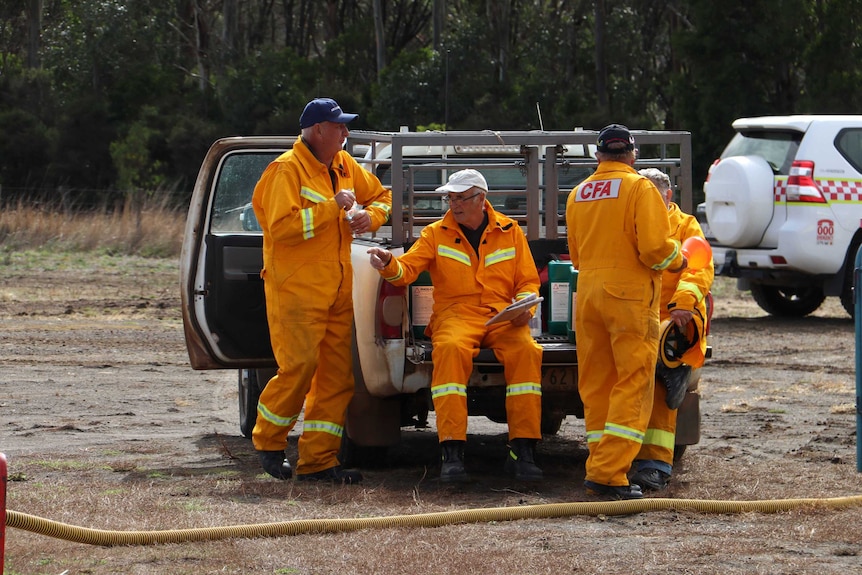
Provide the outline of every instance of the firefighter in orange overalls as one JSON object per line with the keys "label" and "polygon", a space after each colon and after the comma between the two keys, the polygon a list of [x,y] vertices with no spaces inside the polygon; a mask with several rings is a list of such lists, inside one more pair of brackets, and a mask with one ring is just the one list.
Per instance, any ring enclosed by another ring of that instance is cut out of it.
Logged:
{"label": "firefighter in orange overalls", "polygon": [[403,256],[396,258],[389,251],[379,248],[369,249],[371,264],[388,281],[395,285],[410,285],[425,270],[429,271],[434,288],[432,313],[426,332],[432,339],[434,364],[431,389],[442,455],[441,482],[459,482],[469,480],[463,464],[467,430],[467,383],[473,368],[472,361],[481,348],[492,348],[503,365],[506,384],[505,404],[509,429],[509,451],[504,469],[518,480],[542,480],[542,471],[534,462],[534,448],[541,436],[541,373],[542,349],[531,336],[528,323],[536,306],[527,307],[510,320],[486,325],[487,321],[513,302],[538,293],[540,281],[525,235],[516,221],[495,211],[486,198],[488,185],[482,174],[471,168],[451,174],[447,184],[437,188],[451,206],[443,218],[425,227],[420,237]]}
{"label": "firefighter in orange overalls", "polygon": [[575,188],[567,200],[566,215],[568,243],[573,266],[579,270],[575,322],[579,371],[579,390],[585,409],[585,425],[589,454],[586,465],[585,487],[589,493],[613,499],[630,499],[643,497],[640,486],[629,483],[627,475],[643,441],[652,409],[655,366],[658,348],[659,306],[662,270],[682,270],[686,263],[678,242],[671,238],[664,202],[654,185],[635,171],[633,166],[637,156],[634,139],[626,126],[612,124],[602,129],[598,136],[596,157],[599,163],[596,172]]}
{"label": "firefighter in orange overalls", "polygon": [[301,135],[292,148],[268,165],[254,190],[252,205],[263,232],[263,278],[271,344],[279,369],[261,393],[252,441],[265,471],[278,479],[288,479],[293,471],[285,456],[288,432],[294,427],[305,404],[302,434],[298,442],[297,479],[357,483],[362,479],[358,471],[341,469],[336,455],[340,449],[346,410],[354,391],[351,348],[353,316],[351,246],[353,234],[376,230],[388,217],[391,210],[391,192],[341,148],[348,133],[347,124],[357,116],[343,112],[334,99],[320,98],[308,102],[300,118]]}
{"label": "firefighter in orange overalls", "polygon": [[[705,333],[707,317],[706,300],[714,279],[714,267],[711,263],[700,270],[688,269],[674,273],[666,270],[662,276],[662,286],[660,306],[660,319],[663,325],[669,319],[685,333],[693,333],[693,338],[686,337],[686,345],[693,344],[681,357],[681,364],[671,370],[659,363],[660,372],[668,375],[656,378],[653,408],[643,443],[634,463],[632,481],[644,489],[661,490],[666,489],[672,473],[677,415],[677,409],[684,396],[691,370],[703,366],[707,343]],[[701,227],[694,216],[682,212],[676,204],[671,201],[673,194],[670,179],[667,174],[656,168],[639,169],[640,174],[650,179],[661,193],[665,202],[672,237],[682,243],[688,238],[695,236],[704,237]]]}

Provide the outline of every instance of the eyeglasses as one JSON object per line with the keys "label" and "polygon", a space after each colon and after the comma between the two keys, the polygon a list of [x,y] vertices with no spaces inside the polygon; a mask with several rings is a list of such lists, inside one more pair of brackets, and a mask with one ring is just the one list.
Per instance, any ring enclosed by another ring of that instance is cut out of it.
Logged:
{"label": "eyeglasses", "polygon": [[476,197],[483,193],[481,191],[467,197],[460,197],[449,195],[445,195],[441,198],[443,202],[448,203],[453,205],[459,203],[463,204],[463,203]]}

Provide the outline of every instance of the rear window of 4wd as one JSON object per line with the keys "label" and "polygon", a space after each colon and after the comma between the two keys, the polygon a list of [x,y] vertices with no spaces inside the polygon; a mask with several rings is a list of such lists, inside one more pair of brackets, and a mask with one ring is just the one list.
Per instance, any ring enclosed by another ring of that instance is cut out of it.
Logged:
{"label": "rear window of 4wd", "polygon": [[737,133],[725,149],[721,156],[723,158],[738,156],[759,156],[765,159],[777,175],[788,175],[793,160],[796,154],[802,134],[797,132],[756,130]]}

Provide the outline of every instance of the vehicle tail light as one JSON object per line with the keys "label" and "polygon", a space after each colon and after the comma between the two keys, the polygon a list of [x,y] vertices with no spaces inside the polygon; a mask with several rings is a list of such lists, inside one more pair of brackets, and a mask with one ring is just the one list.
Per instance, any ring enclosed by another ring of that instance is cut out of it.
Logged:
{"label": "vehicle tail light", "polygon": [[814,171],[814,162],[810,161],[794,161],[791,166],[789,176],[787,180],[786,195],[787,201],[813,203],[826,203],[826,199],[813,177]]}
{"label": "vehicle tail light", "polygon": [[402,324],[404,316],[405,294],[406,292],[404,287],[396,287],[386,281],[382,281],[378,297],[377,316],[379,338],[388,339],[399,339],[403,338],[403,331]]}
{"label": "vehicle tail light", "polygon": [[712,170],[714,169],[716,165],[720,162],[720,158],[716,159],[715,159],[708,170],[706,177],[705,182],[708,182],[710,178]]}

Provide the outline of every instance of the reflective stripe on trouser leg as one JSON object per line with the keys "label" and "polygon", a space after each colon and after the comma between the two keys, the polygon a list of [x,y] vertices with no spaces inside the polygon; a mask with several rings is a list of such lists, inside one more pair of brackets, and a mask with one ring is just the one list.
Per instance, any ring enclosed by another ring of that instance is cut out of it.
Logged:
{"label": "reflective stripe on trouser leg", "polygon": [[306,400],[302,434],[298,441],[299,458],[296,470],[297,474],[313,473],[338,465],[337,455],[341,447],[346,411],[354,392],[354,380],[352,370],[352,327],[353,317],[352,298],[349,289],[341,288],[335,305],[331,309],[325,324],[326,331],[319,348],[320,360]]}
{"label": "reflective stripe on trouser leg", "polygon": [[673,457],[675,442],[675,433],[678,410],[670,410],[665,402],[666,394],[666,389],[664,385],[657,381],[655,385],[653,408],[643,444],[636,459],[661,461],[673,466]]}
{"label": "reflective stripe on trouser leg", "polygon": [[266,384],[259,399],[256,424],[253,433],[253,441],[255,449],[269,451],[286,449],[288,433],[294,426],[302,410],[317,364],[317,343],[322,338],[325,328],[322,322],[297,324],[275,327],[270,322],[274,353],[280,367],[275,376]]}
{"label": "reflective stripe on trouser leg", "polygon": [[455,440],[466,441],[468,409],[467,408],[466,385],[473,368],[472,359],[478,352],[479,343],[485,331],[484,323],[485,319],[473,317],[463,310],[450,309],[445,311],[433,320],[432,336],[433,346],[433,366],[431,391],[434,407],[439,441]]}
{"label": "reflective stripe on trouser leg", "polygon": [[658,342],[658,309],[654,301],[659,293],[657,281],[646,281],[641,299],[624,299],[605,293],[604,282],[620,282],[613,274],[592,273],[579,275],[579,296],[577,302],[576,331],[587,336],[578,339],[579,389],[585,408],[585,424],[590,454],[586,466],[586,479],[604,485],[628,485],[627,473],[640,447],[652,409],[654,386],[654,373]]}
{"label": "reflective stripe on trouser leg", "polygon": [[529,326],[513,326],[508,322],[491,327],[482,343],[483,347],[492,348],[499,361],[504,364],[504,375],[507,383],[506,394],[506,405],[509,439],[520,438],[541,439],[541,408],[542,404],[541,375],[542,349],[530,335]]}
{"label": "reflective stripe on trouser leg", "polygon": [[[279,366],[278,374],[267,384],[260,397],[257,422],[253,434],[254,447],[259,450],[280,450],[286,447],[287,435],[305,403],[306,407],[305,419],[332,423],[339,427],[343,426],[345,410],[353,391],[352,365],[350,356],[352,311],[351,282],[347,280],[332,296],[308,297],[306,283],[287,282],[274,290],[274,273],[265,277],[267,313],[273,351]],[[297,472],[311,473],[337,464],[336,454],[340,446],[340,438],[330,433],[318,433],[333,438],[325,440],[326,447],[311,450],[311,459],[314,463],[304,462],[304,468],[297,467]],[[323,402],[326,413],[314,412],[314,395],[324,398],[334,398],[334,404],[326,408],[327,402]],[[316,383],[318,379],[334,385],[330,390]],[[300,459],[310,457],[300,445]],[[319,362],[322,368],[316,377]]]}

